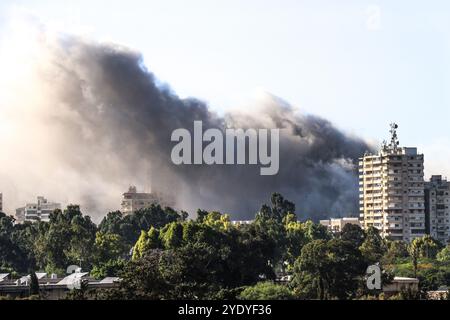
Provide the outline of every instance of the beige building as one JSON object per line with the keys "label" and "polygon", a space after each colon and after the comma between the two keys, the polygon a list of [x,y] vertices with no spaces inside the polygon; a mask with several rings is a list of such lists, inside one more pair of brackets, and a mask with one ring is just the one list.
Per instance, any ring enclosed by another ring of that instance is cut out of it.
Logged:
{"label": "beige building", "polygon": [[20,208],[16,209],[16,219],[18,222],[29,221],[31,222],[40,221],[48,222],[50,214],[56,210],[61,208],[61,204],[52,202],[49,202],[46,198],[42,197],[38,197],[36,203],[27,203],[25,207]]}
{"label": "beige building", "polygon": [[449,243],[450,233],[450,183],[439,175],[435,175],[431,177],[430,181],[425,183],[425,197],[426,227],[427,233],[431,235],[435,239],[445,244]]}
{"label": "beige building", "polygon": [[417,293],[419,290],[419,281],[417,278],[395,277],[394,278],[390,283],[383,286],[383,291],[387,296],[391,296],[397,294],[401,292],[405,292]]}
{"label": "beige building", "polygon": [[425,207],[424,184],[424,155],[417,153],[417,148],[411,148],[399,147],[396,129],[399,127],[395,124],[391,124],[391,140],[388,145],[385,141],[379,154],[365,154],[359,161],[360,218],[363,228],[367,229],[371,225],[380,230],[382,236],[394,240],[410,241],[425,234]]}
{"label": "beige building", "polygon": [[360,226],[360,223],[358,218],[349,217],[346,217],[342,218],[333,218],[326,220],[320,220],[320,224],[328,228],[329,231],[334,232],[341,232],[345,225],[350,224],[352,224]]}
{"label": "beige building", "polygon": [[158,204],[162,207],[169,207],[174,208],[175,204],[173,200],[169,197],[165,195],[164,196],[158,193],[143,193],[137,192],[137,188],[134,186],[130,186],[129,190],[123,194],[123,197],[121,207],[121,212],[124,214],[130,214],[138,210],[150,207],[153,204]]}

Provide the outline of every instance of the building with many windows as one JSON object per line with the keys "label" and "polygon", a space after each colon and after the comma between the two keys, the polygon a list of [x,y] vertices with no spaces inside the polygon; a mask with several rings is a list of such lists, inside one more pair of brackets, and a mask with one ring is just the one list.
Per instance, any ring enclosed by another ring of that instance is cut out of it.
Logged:
{"label": "building with many windows", "polygon": [[123,194],[122,202],[121,207],[121,212],[124,214],[130,214],[138,210],[150,207],[153,204],[158,204],[162,207],[169,207],[174,208],[175,204],[173,200],[166,195],[162,195],[157,193],[151,193],[137,192],[137,188],[134,186],[130,186],[129,190]]}
{"label": "building with many windows", "polygon": [[410,241],[425,234],[425,206],[424,183],[424,155],[418,153],[416,148],[399,147],[396,124],[391,124],[391,143],[384,142],[380,152],[376,154],[366,153],[359,161],[360,218],[362,226],[366,229],[371,226],[379,229],[382,236],[394,240]]}
{"label": "building with many windows", "polygon": [[32,222],[39,221],[44,221],[48,222],[50,214],[57,209],[61,209],[61,204],[47,201],[44,197],[38,197],[36,203],[27,203],[25,207],[23,207],[16,209],[16,220],[19,222],[28,221]]}
{"label": "building with many windows", "polygon": [[450,183],[440,175],[435,175],[431,177],[430,181],[425,183],[425,201],[426,223],[426,231],[435,239],[445,244],[449,243],[450,233]]}

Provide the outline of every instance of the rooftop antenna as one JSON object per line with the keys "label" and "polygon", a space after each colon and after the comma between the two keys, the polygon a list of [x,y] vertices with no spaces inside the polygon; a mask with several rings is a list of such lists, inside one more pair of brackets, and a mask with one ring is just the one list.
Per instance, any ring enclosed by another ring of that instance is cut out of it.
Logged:
{"label": "rooftop antenna", "polygon": [[397,152],[398,150],[399,143],[397,133],[398,125],[395,123],[391,123],[390,125],[391,141],[389,146],[392,151]]}

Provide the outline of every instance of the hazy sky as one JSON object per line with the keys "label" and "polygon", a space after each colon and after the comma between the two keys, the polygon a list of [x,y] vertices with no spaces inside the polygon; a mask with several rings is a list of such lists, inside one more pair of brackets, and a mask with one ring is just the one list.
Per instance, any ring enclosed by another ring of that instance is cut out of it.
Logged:
{"label": "hazy sky", "polygon": [[448,124],[450,120],[450,1],[359,1],[241,0],[212,1],[202,0],[128,1],[96,0],[60,1],[1,0],[0,5],[0,30],[4,29],[11,8],[20,7],[30,11],[44,23],[59,30],[84,34],[95,39],[113,41],[135,48],[143,53],[147,67],[161,80],[168,83],[181,97],[194,96],[205,100],[213,109],[222,110],[235,106],[258,89],[266,90],[309,112],[323,116],[332,121],[340,128],[368,139],[382,140],[387,137],[388,123],[395,120],[401,125],[399,135],[402,145],[419,146],[426,154],[427,174],[440,173],[450,176],[449,158],[450,130]]}

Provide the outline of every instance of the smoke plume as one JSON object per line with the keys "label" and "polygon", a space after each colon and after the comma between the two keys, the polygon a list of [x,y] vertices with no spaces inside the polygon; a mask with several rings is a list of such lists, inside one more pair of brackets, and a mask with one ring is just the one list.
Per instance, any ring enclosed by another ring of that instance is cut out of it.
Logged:
{"label": "smoke plume", "polygon": [[[56,34],[40,29],[35,32],[33,40],[27,36],[27,46],[9,44],[2,57],[0,107],[0,192],[4,193],[6,207],[10,211],[41,194],[61,203],[81,203],[84,212],[93,216],[97,221],[109,211],[120,209],[121,195],[131,185],[159,191],[175,197],[178,207],[193,213],[199,208],[230,213],[233,219],[251,219],[262,203],[266,202],[272,192],[279,192],[296,204],[300,218],[318,218],[356,213],[358,205],[358,185],[356,161],[370,146],[360,139],[343,133],[325,119],[300,112],[282,100],[269,94],[263,94],[250,106],[219,116],[200,100],[179,98],[168,86],[161,84],[145,66],[139,52],[114,44],[93,42],[79,37]],[[174,145],[170,140],[173,129],[185,128],[191,131],[195,120],[202,120],[204,128],[280,128],[280,170],[277,176],[259,176],[259,166],[239,165],[200,165],[174,166],[169,156]]]}

